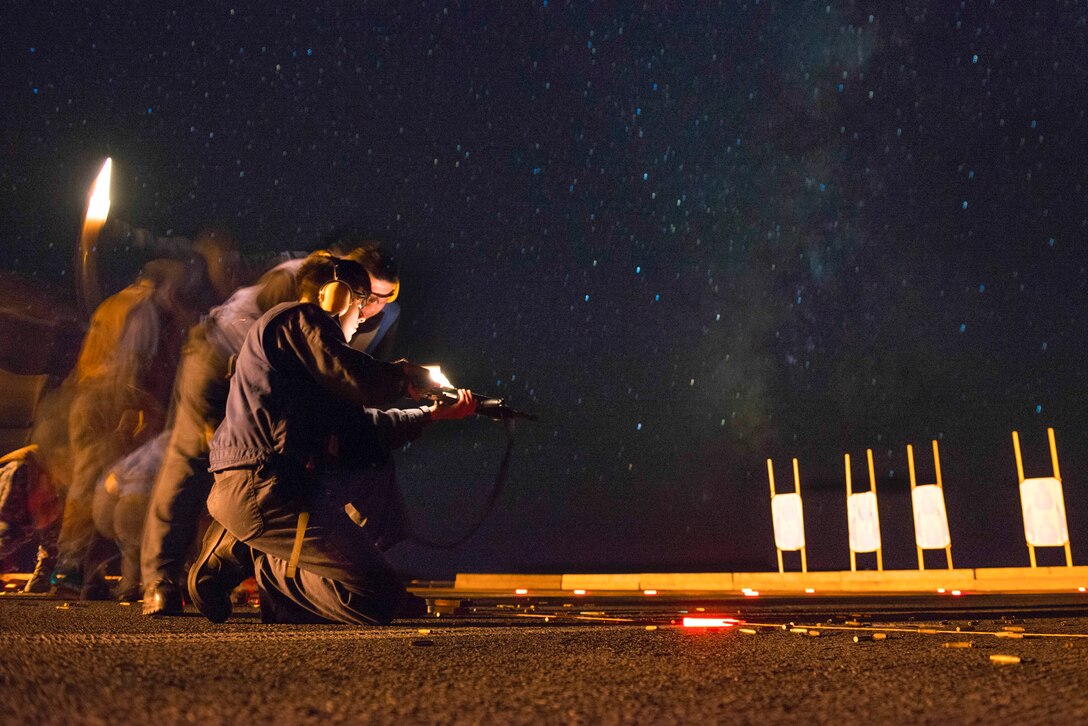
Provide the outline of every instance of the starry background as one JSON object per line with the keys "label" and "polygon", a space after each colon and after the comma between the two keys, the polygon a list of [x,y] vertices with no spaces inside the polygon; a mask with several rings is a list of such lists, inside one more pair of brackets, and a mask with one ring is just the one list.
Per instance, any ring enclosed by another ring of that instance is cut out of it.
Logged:
{"label": "starry background", "polygon": [[[441,362],[456,384],[501,396],[542,418],[520,428],[510,482],[475,538],[452,553],[402,545],[393,558],[408,571],[437,578],[457,571],[710,570],[774,568],[765,458],[774,457],[779,487],[790,489],[789,458],[799,457],[812,568],[847,567],[843,453],[853,454],[855,483],[866,487],[865,448],[874,449],[887,567],[915,567],[904,445],[915,444],[922,483],[934,480],[928,440],[940,439],[954,553],[962,566],[1026,565],[1009,430],[1020,428],[1029,476],[1049,474],[1045,428],[1056,427],[1076,561],[1088,552],[1088,418],[1084,410],[1088,208],[1088,9],[1083,2],[742,2],[661,4],[639,10],[553,1],[469,7],[454,3],[189,4],[6,6],[2,11],[3,163],[0,169],[0,240],[5,266],[69,288],[72,247],[87,189],[103,156],[114,157],[114,215],[160,233],[191,234],[205,221],[226,220],[250,251],[312,248],[332,229],[349,223],[389,240],[402,266],[404,316],[397,351],[421,362]],[[419,532],[438,539],[460,535],[484,506],[504,443],[501,426],[475,421],[438,427],[399,457],[400,473]]]}

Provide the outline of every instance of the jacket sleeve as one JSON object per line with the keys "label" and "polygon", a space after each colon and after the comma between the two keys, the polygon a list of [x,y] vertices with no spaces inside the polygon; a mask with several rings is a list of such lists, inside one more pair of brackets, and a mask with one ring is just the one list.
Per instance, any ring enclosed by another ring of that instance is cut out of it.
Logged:
{"label": "jacket sleeve", "polygon": [[369,408],[360,413],[360,423],[364,433],[362,439],[374,442],[382,452],[390,452],[418,439],[432,420],[428,413],[420,409],[392,409],[383,411]]}
{"label": "jacket sleeve", "polygon": [[310,377],[337,399],[359,409],[387,406],[399,399],[405,390],[405,378],[401,366],[380,362],[370,356],[347,346],[337,322],[316,305],[299,305],[291,310],[276,331],[275,346],[296,361]]}

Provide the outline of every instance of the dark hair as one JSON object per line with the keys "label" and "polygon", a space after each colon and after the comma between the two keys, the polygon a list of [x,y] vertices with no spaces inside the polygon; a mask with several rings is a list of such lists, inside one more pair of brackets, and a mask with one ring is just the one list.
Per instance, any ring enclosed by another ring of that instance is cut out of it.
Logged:
{"label": "dark hair", "polygon": [[388,254],[382,251],[378,242],[368,241],[357,246],[343,255],[347,259],[354,260],[362,265],[370,275],[377,279],[394,283],[399,280],[399,271],[395,260]]}
{"label": "dark hair", "polygon": [[337,257],[325,250],[320,250],[309,255],[303,263],[297,275],[298,299],[307,302],[316,302],[322,286],[336,279],[344,282],[359,293],[369,295],[370,291],[369,277],[365,268],[356,261]]}

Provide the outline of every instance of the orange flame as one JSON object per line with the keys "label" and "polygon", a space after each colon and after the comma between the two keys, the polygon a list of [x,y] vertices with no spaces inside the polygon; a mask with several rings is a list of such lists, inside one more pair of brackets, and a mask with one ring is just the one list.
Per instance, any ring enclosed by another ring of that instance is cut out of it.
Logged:
{"label": "orange flame", "polygon": [[87,210],[87,222],[104,222],[108,215],[110,207],[110,186],[112,163],[112,158],[107,158],[92,187]]}

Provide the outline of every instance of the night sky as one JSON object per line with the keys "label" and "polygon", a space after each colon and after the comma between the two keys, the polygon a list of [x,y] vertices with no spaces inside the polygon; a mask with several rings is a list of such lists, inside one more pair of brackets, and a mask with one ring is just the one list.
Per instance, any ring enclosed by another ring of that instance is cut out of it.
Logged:
{"label": "night sky", "polygon": [[[421,363],[441,362],[452,380],[541,414],[538,424],[521,425],[509,485],[475,539],[452,553],[402,545],[393,556],[410,573],[439,577],[458,571],[726,570],[775,568],[764,459],[774,457],[779,485],[790,489],[789,457],[799,457],[812,568],[848,567],[842,454],[853,454],[855,482],[865,488],[864,449],[874,448],[887,567],[915,567],[905,445],[915,444],[922,482],[934,480],[928,440],[940,438],[954,556],[960,566],[1027,565],[1009,431],[1020,429],[1029,477],[1050,474],[1045,427],[1056,428],[1075,562],[1088,559],[1088,415],[1085,411],[1088,198],[1088,7],[1082,2],[742,2],[665,4],[637,11],[553,1],[508,4],[503,13],[446,2],[269,4],[58,4],[1,9],[4,159],[0,167],[0,242],[5,266],[71,288],[70,260],[88,185],[105,155],[114,157],[113,215],[162,234],[192,235],[205,221],[225,220],[250,252],[313,248],[334,228],[349,224],[388,240],[402,265],[404,317],[397,351]],[[503,450],[502,428],[483,420],[438,426],[399,457],[399,469],[419,532],[453,539],[479,515]]]}

